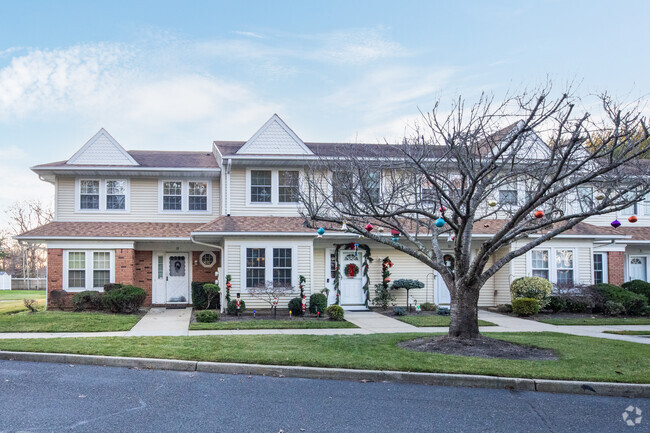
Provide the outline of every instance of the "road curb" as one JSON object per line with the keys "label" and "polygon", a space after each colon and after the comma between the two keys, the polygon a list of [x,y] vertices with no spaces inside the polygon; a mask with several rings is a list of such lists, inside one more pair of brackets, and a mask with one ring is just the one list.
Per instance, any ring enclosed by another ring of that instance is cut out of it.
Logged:
{"label": "road curb", "polygon": [[440,386],[503,389],[521,391],[643,398],[650,398],[650,385],[644,384],[611,383],[603,382],[586,382],[555,380],[502,377],[475,375],[369,370],[252,364],[191,361],[168,359],[121,357],[49,353],[0,351],[0,360],[59,363],[149,369],[183,371],[194,371],[210,373],[255,375],[298,378],[403,383]]}

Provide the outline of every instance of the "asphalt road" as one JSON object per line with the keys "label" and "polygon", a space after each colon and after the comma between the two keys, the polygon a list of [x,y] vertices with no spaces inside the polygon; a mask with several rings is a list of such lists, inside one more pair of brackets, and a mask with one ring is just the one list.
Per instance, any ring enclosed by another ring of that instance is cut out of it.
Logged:
{"label": "asphalt road", "polygon": [[[464,431],[509,432],[650,432],[650,400],[443,387],[386,383],[372,383],[161,371],[148,371],[120,368],[7,361],[0,361],[0,431],[61,432],[286,432],[460,432]],[[645,416],[639,425],[628,427],[621,416],[629,405],[640,407]]]}

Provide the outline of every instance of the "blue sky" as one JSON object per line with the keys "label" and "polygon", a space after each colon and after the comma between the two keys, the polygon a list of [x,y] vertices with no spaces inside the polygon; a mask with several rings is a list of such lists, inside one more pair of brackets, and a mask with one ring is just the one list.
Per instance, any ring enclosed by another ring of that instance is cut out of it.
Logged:
{"label": "blue sky", "polygon": [[460,94],[472,99],[484,91],[497,96],[545,82],[548,76],[558,88],[569,82],[581,83],[577,92],[583,95],[607,91],[625,100],[644,98],[650,93],[648,52],[650,1],[569,1],[250,1],[102,1],[0,1],[0,169],[5,175],[0,194],[0,211],[19,198],[51,201],[52,189],[27,168],[38,163],[67,159],[103,126],[127,149],[169,149],[208,150],[213,139],[247,140],[275,111],[306,141],[392,140],[403,135],[406,123],[418,117],[418,110],[428,111],[438,97],[448,101]]}

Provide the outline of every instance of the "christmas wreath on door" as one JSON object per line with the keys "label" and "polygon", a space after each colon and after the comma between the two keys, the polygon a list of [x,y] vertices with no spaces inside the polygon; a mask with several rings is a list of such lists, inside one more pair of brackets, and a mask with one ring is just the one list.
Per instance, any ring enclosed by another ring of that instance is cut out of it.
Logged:
{"label": "christmas wreath on door", "polygon": [[359,268],[356,264],[352,263],[351,263],[347,265],[346,264],[345,272],[346,276],[350,278],[356,277],[357,276],[359,272]]}

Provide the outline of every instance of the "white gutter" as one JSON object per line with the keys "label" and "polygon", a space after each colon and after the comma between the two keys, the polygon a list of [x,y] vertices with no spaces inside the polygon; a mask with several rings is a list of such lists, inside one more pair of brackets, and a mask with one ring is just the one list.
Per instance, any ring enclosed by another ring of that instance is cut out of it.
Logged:
{"label": "white gutter", "polygon": [[95,171],[97,170],[102,171],[106,170],[111,171],[129,171],[133,172],[142,171],[179,171],[202,172],[212,172],[217,174],[222,170],[219,168],[213,168],[205,167],[207,168],[185,167],[142,167],[138,166],[134,167],[120,166],[59,166],[44,167],[34,166],[29,168],[34,172],[45,171]]}
{"label": "white gutter", "polygon": [[101,240],[124,241],[187,241],[191,241],[191,237],[129,237],[125,236],[121,237],[91,237],[87,236],[83,237],[71,236],[18,236],[12,238],[19,240]]}
{"label": "white gutter", "polygon": [[231,185],[231,175],[232,159],[228,159],[226,173],[226,215],[229,216],[231,212],[231,199],[230,195]]}

